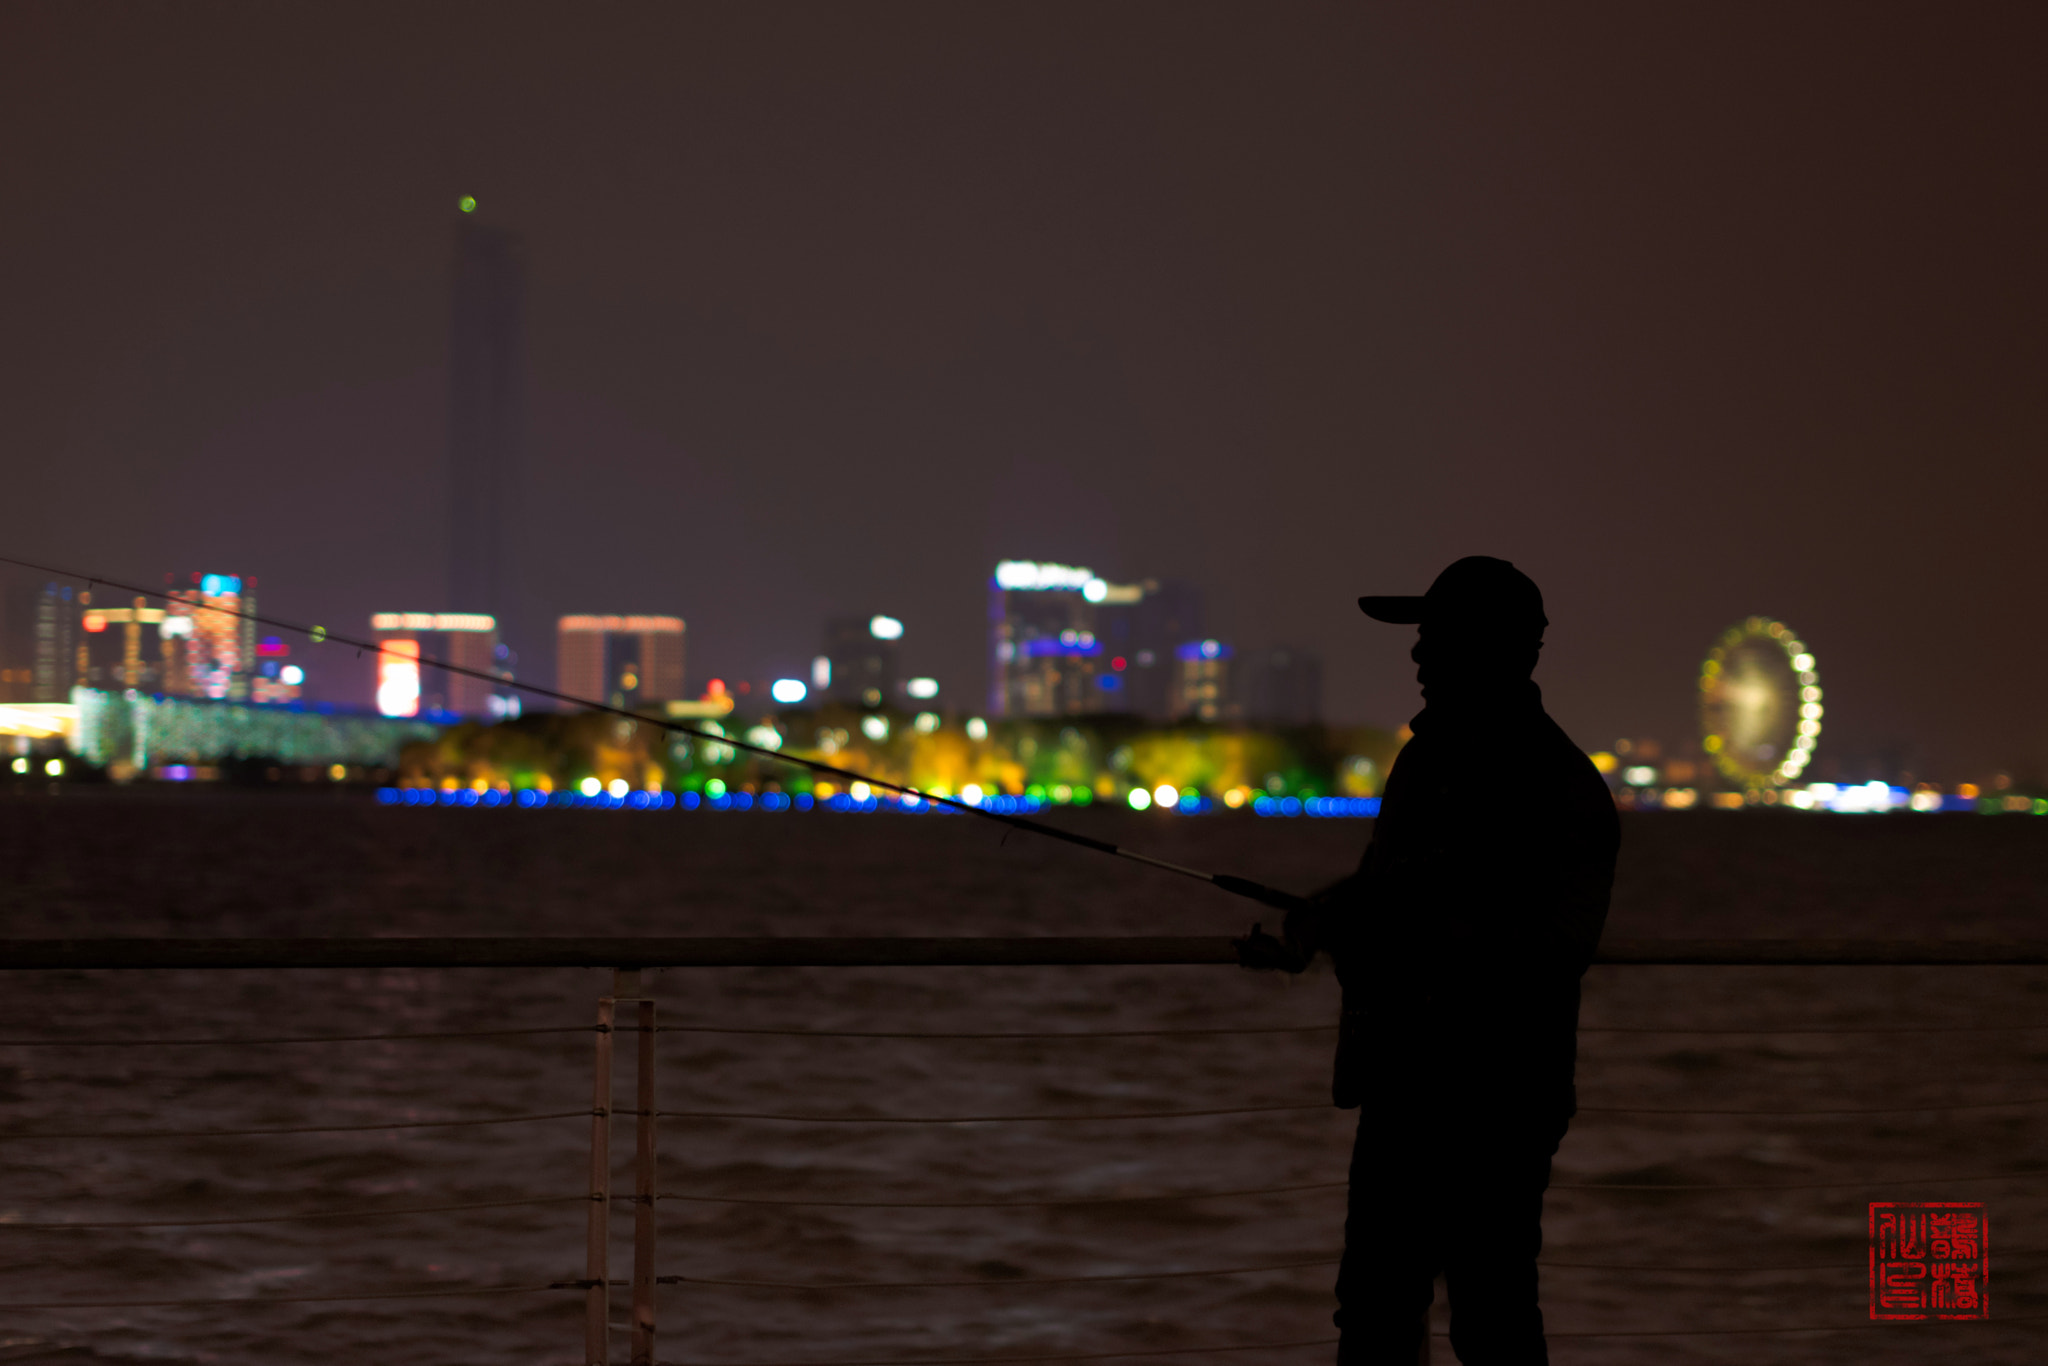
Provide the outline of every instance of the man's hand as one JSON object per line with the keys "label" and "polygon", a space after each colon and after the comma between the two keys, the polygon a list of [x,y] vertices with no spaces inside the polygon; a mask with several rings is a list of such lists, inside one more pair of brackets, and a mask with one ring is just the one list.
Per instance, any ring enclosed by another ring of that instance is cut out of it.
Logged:
{"label": "man's hand", "polygon": [[1255,923],[1246,936],[1233,939],[1240,966],[1257,970],[1282,970],[1296,975],[1308,968],[1313,955],[1302,951],[1285,941],[1264,932],[1261,924]]}

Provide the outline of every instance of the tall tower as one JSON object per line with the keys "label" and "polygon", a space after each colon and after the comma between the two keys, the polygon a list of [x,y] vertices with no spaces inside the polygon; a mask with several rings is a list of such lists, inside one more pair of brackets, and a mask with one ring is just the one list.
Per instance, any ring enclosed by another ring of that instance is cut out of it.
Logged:
{"label": "tall tower", "polygon": [[461,198],[452,275],[449,432],[450,449],[449,562],[446,607],[450,612],[487,613],[497,618],[501,638],[526,641],[514,542],[523,431],[523,337],[524,265],[519,239],[512,232],[477,222],[475,199]]}

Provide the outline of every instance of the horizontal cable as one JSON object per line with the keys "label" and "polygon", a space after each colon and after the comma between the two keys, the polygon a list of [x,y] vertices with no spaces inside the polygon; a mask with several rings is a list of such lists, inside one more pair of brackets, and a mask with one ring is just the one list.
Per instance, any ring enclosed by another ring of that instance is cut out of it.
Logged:
{"label": "horizontal cable", "polygon": [[991,1287],[1176,1279],[1245,1274],[1337,1265],[1338,1257],[1325,1256],[1317,1258],[1269,1265],[1172,1271],[1039,1277],[987,1278],[918,1281],[806,1282],[700,1278],[693,1276],[657,1276],[657,1282],[663,1284],[802,1290],[883,1290],[936,1288]]}
{"label": "horizontal cable", "polygon": [[[1189,1037],[1254,1036],[1335,1031],[1335,1023],[1229,1028],[1172,1028],[1099,1031],[995,1031],[985,1032],[812,1030],[683,1025],[658,1026],[656,1033],[893,1040],[1014,1040],[1019,1041]],[[187,1038],[76,1038],[0,1039],[0,1047],[73,1047],[82,1048],[260,1046],[513,1037],[603,1032],[598,1025],[573,1025],[490,1030],[360,1034],[356,1035],[222,1036]],[[1873,1035],[2048,1030],[2048,1023],[2028,1024],[1868,1028],[1736,1028],[1579,1026],[1579,1033],[1666,1035]],[[611,1032],[626,1034],[645,1032],[634,1026],[618,1025]]]}
{"label": "horizontal cable", "polygon": [[[1724,1274],[1745,1272],[1820,1271],[1865,1273],[1868,1269],[1867,1260],[1784,1264],[1734,1264],[1708,1265],[1625,1263],[1595,1263],[1542,1259],[1537,1262],[1539,1269],[1578,1269],[1607,1271],[1692,1272]],[[2026,1258],[2048,1255],[2048,1249],[2001,1250],[1998,1255],[2001,1259]]]}
{"label": "horizontal cable", "polygon": [[[1046,1277],[987,1278],[917,1281],[830,1282],[753,1280],[672,1276],[657,1277],[658,1283],[801,1290],[879,1290],[1085,1283],[1220,1276],[1338,1265],[1340,1254],[1326,1254],[1318,1257],[1267,1265],[1160,1272],[1125,1273]],[[1542,1259],[1537,1268],[1662,1273],[1733,1273],[1803,1271],[1863,1273],[1868,1269],[1864,1261],[1778,1264],[1732,1264],[1710,1265],[1631,1263],[1598,1263]],[[2048,1249],[2002,1250],[2001,1258],[2026,1258],[2048,1254]]]}
{"label": "horizontal cable", "polygon": [[594,1197],[587,1195],[567,1195],[510,1200],[382,1209],[354,1209],[323,1211],[305,1211],[284,1215],[221,1219],[192,1219],[125,1221],[50,1221],[24,1222],[0,1220],[0,1232],[22,1229],[37,1230],[181,1227],[209,1227],[299,1222],[338,1219],[378,1218],[422,1214],[534,1206],[571,1202],[585,1203]]}
{"label": "horizontal cable", "polygon": [[[930,1357],[883,1360],[709,1363],[693,1362],[688,1366],[998,1366],[1005,1363],[1105,1360],[1129,1357],[1147,1357],[1226,1353],[1242,1351],[1274,1350],[1333,1345],[1339,1340],[1335,1336],[1314,1339],[1161,1349],[1148,1349],[1080,1354],[1035,1354],[1031,1355],[955,1357],[950,1358]],[[656,1366],[683,1366],[679,1363],[663,1362]]]}
{"label": "horizontal cable", "polygon": [[575,1117],[590,1117],[593,1111],[584,1109],[571,1111],[459,1120],[386,1122],[370,1124],[274,1127],[175,1131],[171,1130],[127,1130],[24,1133],[20,1132],[0,1132],[0,1142],[55,1139],[154,1139],[362,1132],[407,1129],[445,1128],[496,1125]]}
{"label": "horizontal cable", "polygon": [[[1566,1331],[1544,1330],[1548,1338],[1681,1337],[1694,1337],[1832,1332],[1868,1330],[1894,1330],[1932,1327],[1943,1321],[1892,1320],[1831,1325],[1685,1330],[1630,1330]],[[2048,1313],[1991,1318],[1947,1320],[1951,1323],[1976,1325],[2037,1322],[2048,1319]],[[1432,1336],[1449,1336],[1442,1332]]]}
{"label": "horizontal cable", "polygon": [[326,1295],[288,1296],[259,1296],[108,1301],[14,1302],[0,1303],[0,1311],[55,1310],[119,1308],[253,1306],[291,1304],[471,1297],[541,1292],[556,1288],[550,1283],[406,1291],[376,1291]]}
{"label": "horizontal cable", "polygon": [[[239,970],[377,968],[591,968],[1236,966],[1239,952],[1228,935],[1202,936],[850,937],[588,937],[152,938],[0,939],[0,970]],[[2048,966],[2048,941],[1870,940],[1765,939],[1605,941],[1594,954],[1595,965],[1667,966]],[[1131,858],[1134,854],[1065,830],[999,815],[1008,824]],[[1214,882],[1212,876],[1173,866],[1172,870]],[[718,743],[749,748],[728,736]]]}
{"label": "horizontal cable", "polygon": [[[657,1033],[736,1035],[782,1037],[900,1040],[1074,1040],[1187,1036],[1191,1037],[1333,1032],[1339,1027],[1335,1022],[1227,1028],[1171,1028],[1093,1031],[886,1031],[733,1027],[692,1024],[657,1026]],[[1871,1035],[2048,1030],[2048,1022],[2023,1024],[1880,1027],[1769,1027],[1739,1028],[1675,1026],[1579,1026],[1579,1033],[1666,1035]],[[620,1025],[617,1033],[641,1032],[634,1026]]]}
{"label": "horizontal cable", "polygon": [[2048,1096],[2007,1100],[1949,1103],[1932,1105],[1805,1109],[1723,1109],[1616,1107],[1579,1106],[1579,1114],[1671,1115],[1688,1116],[1825,1116],[1871,1114],[1939,1113],[1951,1111],[2048,1104]]}
{"label": "horizontal cable", "polygon": [[[692,1362],[688,1366],[1002,1366],[1006,1363],[1055,1362],[1223,1353],[1259,1350],[1277,1350],[1336,1345],[1337,1337],[1188,1348],[1154,1349],[1082,1354],[1047,1354],[996,1356],[761,1362]],[[1844,1324],[1732,1329],[1691,1330],[1545,1331],[1546,1338],[1693,1337],[1846,1331],[1933,1326],[1908,1322],[1887,1321]],[[1977,1324],[2026,1323],[2048,1320],[2048,1313],[1952,1322]],[[1433,1337],[1447,1337],[1448,1333],[1434,1332]],[[657,1366],[682,1366],[664,1362]]]}
{"label": "horizontal cable", "polygon": [[262,1037],[219,1036],[194,1038],[53,1038],[0,1040],[0,1047],[89,1047],[240,1046],[337,1043],[506,1037],[595,1032],[596,1025],[577,1025],[471,1031],[448,1031],[322,1036],[309,1035]]}
{"label": "horizontal cable", "polygon": [[1709,1183],[1551,1182],[1548,1190],[1688,1191],[1795,1190],[1901,1186],[2030,1178],[2048,1178],[2048,1168],[2010,1172],[1957,1175],[1949,1174],[1932,1174],[1912,1178],[1791,1183],[1741,1183],[1729,1184]]}
{"label": "horizontal cable", "polygon": [[[758,1112],[690,1111],[657,1111],[659,1118],[754,1120],[811,1123],[856,1124],[912,1124],[935,1125],[1005,1122],[1062,1122],[1146,1120],[1289,1112],[1332,1109],[1327,1101],[1310,1104],[1240,1107],[1212,1109],[1091,1114],[1012,1114],[948,1116],[849,1116]],[[620,1109],[615,1114],[637,1113]]]}
{"label": "horizontal cable", "polygon": [[[1206,1037],[1331,1032],[1338,1028],[1334,1022],[1228,1028],[1172,1028],[1095,1031],[878,1031],[746,1028],[690,1024],[657,1026],[656,1033],[896,1040],[1075,1040],[1165,1037]],[[0,1047],[69,1047],[92,1048],[218,1046],[256,1046],[511,1037],[602,1032],[598,1025],[572,1025],[489,1030],[380,1033],[349,1035],[219,1036],[188,1038],[72,1038],[0,1039]],[[1579,1026],[1579,1033],[1666,1035],[1881,1035],[2048,1030],[2048,1023],[2023,1024],[1902,1027],[1787,1027],[1745,1028]],[[619,1025],[612,1032],[625,1034],[644,1032],[635,1026]]]}
{"label": "horizontal cable", "polygon": [[727,1195],[659,1194],[656,1200],[695,1203],[721,1203],[745,1205],[851,1208],[916,1209],[1054,1208],[1076,1206],[1245,1197],[1343,1188],[1349,1183],[1338,1181],[1227,1190],[1170,1192],[1134,1195],[1102,1195],[1014,1200],[912,1201],[874,1201],[798,1198],[773,1198]]}
{"label": "horizontal cable", "polygon": [[[1336,1022],[1308,1024],[1227,1028],[1172,1028],[1096,1031],[1002,1032],[873,1031],[750,1028],[671,1024],[658,1026],[657,1033],[692,1033],[789,1037],[904,1040],[1073,1040],[1187,1036],[1259,1035],[1335,1031]],[[628,1032],[631,1027],[621,1026],[619,1032]]]}
{"label": "horizontal cable", "polygon": [[2041,1030],[2048,1029],[2048,1022],[2041,1023],[1868,1027],[1849,1026],[1791,1027],[1591,1026],[1579,1025],[1579,1033],[1726,1035],[1876,1035]]}

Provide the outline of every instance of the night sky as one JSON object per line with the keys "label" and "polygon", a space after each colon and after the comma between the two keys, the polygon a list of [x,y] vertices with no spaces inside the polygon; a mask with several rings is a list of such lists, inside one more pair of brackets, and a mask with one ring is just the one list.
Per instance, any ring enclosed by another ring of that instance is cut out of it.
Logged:
{"label": "night sky", "polygon": [[1816,651],[1829,708],[1822,760],[1894,762],[1947,782],[2048,763],[2041,541],[2048,431],[2048,91],[2037,7],[1030,5],[906,7],[9,6],[0,22],[0,430],[7,470],[0,551],[155,581],[172,567],[258,575],[267,610],[361,631],[371,610],[444,608],[444,565],[448,276],[458,195],[525,237],[529,274],[527,569],[545,611],[676,612],[689,621],[692,680],[801,671],[828,613],[890,611],[908,623],[909,660],[961,707],[982,695],[986,574],[1004,556],[1083,562],[1111,578],[1186,576],[1206,586],[1216,635],[1321,650],[1332,718],[1395,725],[1415,709],[1408,632],[1362,619],[1358,593],[1418,591],[1456,555],[1510,557],[1543,585],[1553,626],[1540,677],[1553,713],[1583,745],[1693,734],[1695,667],[1720,629],[1754,612],[1785,619]]}

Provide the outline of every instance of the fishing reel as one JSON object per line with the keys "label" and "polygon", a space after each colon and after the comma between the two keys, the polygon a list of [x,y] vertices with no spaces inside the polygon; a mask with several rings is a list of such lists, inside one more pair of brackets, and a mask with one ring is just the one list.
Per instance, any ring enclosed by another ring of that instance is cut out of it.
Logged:
{"label": "fishing reel", "polygon": [[1298,975],[1306,970],[1313,958],[1313,951],[1304,949],[1284,939],[1265,932],[1261,923],[1255,923],[1245,936],[1232,939],[1239,966],[1255,970],[1278,970]]}

